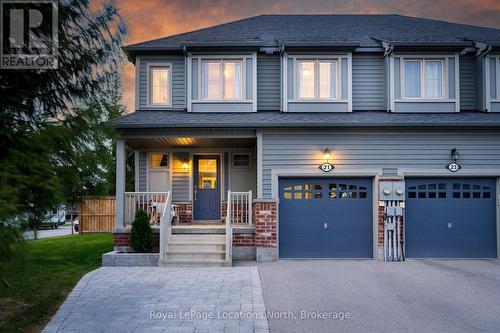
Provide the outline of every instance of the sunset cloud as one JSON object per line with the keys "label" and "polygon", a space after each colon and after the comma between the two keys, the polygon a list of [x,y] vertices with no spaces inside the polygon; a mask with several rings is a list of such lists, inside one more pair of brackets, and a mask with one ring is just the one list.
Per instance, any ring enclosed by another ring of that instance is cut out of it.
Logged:
{"label": "sunset cloud", "polygon": [[[445,0],[441,1],[419,0],[398,1],[386,0],[377,0],[373,1],[361,0],[346,1],[334,0],[330,1],[320,0],[289,0],[273,1],[251,0],[218,0],[145,0],[141,1],[133,0],[121,0],[116,3],[129,28],[129,34],[126,39],[127,44],[135,43],[202,28],[260,14],[319,14],[358,13],[374,14],[381,13],[392,13],[436,19],[468,24],[500,28],[500,0],[483,0],[479,1],[467,0]],[[134,66],[129,63],[124,67],[123,76],[123,99],[130,112],[134,111]],[[103,0],[93,0],[98,3]]]}

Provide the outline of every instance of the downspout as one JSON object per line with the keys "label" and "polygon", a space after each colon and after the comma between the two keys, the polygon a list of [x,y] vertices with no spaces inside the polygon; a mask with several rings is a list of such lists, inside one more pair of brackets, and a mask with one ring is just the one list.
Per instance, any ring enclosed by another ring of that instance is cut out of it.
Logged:
{"label": "downspout", "polygon": [[390,44],[390,43],[382,41],[382,45],[385,51],[384,52],[384,57],[386,57],[390,55],[394,50],[394,45]]}
{"label": "downspout", "polygon": [[[188,68],[187,70],[188,63],[187,58],[188,60],[187,54],[188,56],[187,47],[185,46],[183,46],[183,52],[185,64],[185,79],[186,77],[185,86],[185,97],[186,103],[185,110],[183,111],[188,111],[188,104],[187,106],[188,100],[187,101],[188,92],[188,87],[187,80],[189,80],[188,75]],[[173,71],[172,72],[173,74]],[[173,89],[172,90],[173,92]]]}
{"label": "downspout", "polygon": [[284,67],[284,62],[283,55],[285,51],[285,47],[283,46],[279,46],[278,49],[279,49],[280,59],[281,74],[280,85],[280,92],[281,90],[280,99],[280,113],[283,113],[284,111],[284,103],[286,102],[283,97],[284,95],[284,71],[283,73]]}
{"label": "downspout", "polygon": [[491,52],[492,48],[492,46],[485,43],[479,42],[474,42],[474,46],[477,48],[476,57],[483,57],[487,55]]}

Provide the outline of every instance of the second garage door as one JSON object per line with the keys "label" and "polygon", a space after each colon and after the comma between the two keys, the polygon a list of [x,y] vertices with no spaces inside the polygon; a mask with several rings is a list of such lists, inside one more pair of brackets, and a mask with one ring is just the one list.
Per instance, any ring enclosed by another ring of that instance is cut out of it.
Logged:
{"label": "second garage door", "polygon": [[372,195],[372,180],[368,178],[284,178],[279,181],[280,198],[279,209],[279,258],[373,258]]}
{"label": "second garage door", "polygon": [[418,178],[416,179],[406,179],[407,192],[406,209],[406,250],[408,258],[491,258],[496,257],[496,210],[495,201],[496,185],[495,179],[483,178]]}

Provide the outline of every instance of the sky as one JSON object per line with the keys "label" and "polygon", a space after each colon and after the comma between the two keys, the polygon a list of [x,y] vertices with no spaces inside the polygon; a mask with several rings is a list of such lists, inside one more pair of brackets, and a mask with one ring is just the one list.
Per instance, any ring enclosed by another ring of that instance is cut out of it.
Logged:
{"label": "sky", "polygon": [[[262,14],[343,14],[347,13],[370,14],[398,14],[443,20],[453,22],[491,27],[500,28],[500,0],[373,0],[354,0],[350,1],[342,0],[226,0],[114,0],[128,27],[129,33],[125,40],[125,44],[131,44],[207,27],[214,25]],[[123,70],[123,102],[130,112],[134,111],[134,65],[127,62]],[[103,0],[92,0],[95,6]]]}

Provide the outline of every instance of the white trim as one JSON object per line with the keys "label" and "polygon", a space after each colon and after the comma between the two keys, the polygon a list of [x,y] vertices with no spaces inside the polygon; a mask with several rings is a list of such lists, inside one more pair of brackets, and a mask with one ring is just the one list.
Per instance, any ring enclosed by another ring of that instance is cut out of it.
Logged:
{"label": "white trim", "polygon": [[[347,94],[348,104],[348,112],[352,112],[353,110],[352,91],[352,53],[348,53],[348,59],[347,57],[348,67],[347,79],[348,81],[347,86],[348,90]],[[339,82],[343,81],[340,78]]]}
{"label": "white trim", "polygon": [[414,98],[410,99],[396,99],[395,102],[400,103],[453,103],[456,101],[453,99],[419,99]]}
{"label": "white trim", "polygon": [[491,108],[491,93],[490,88],[491,90],[490,79],[490,62],[491,56],[487,56],[483,58],[484,63],[482,67],[483,67],[485,80],[484,79],[485,94],[485,98],[484,105],[485,111],[490,112]]}
{"label": "white trim", "polygon": [[[253,51],[252,58],[252,96],[253,108],[253,112],[257,112],[257,61],[257,53]],[[248,99],[248,96],[245,96],[245,98]],[[246,82],[248,80],[245,80],[245,84]],[[246,95],[246,89],[245,91],[245,95]]]}
{"label": "white trim", "polygon": [[192,61],[191,54],[188,54],[187,57],[187,75],[186,73],[187,79],[187,92],[186,96],[187,102],[186,108],[188,112],[192,111]]}
{"label": "white trim", "polygon": [[495,76],[496,82],[496,87],[497,89],[496,94],[496,99],[495,97],[494,101],[500,101],[500,56],[497,56],[496,59],[496,78]]}
{"label": "white trim", "polygon": [[257,198],[261,199],[263,194],[262,187],[262,183],[263,179],[262,178],[263,173],[262,172],[263,162],[262,158],[263,148],[263,142],[262,133],[259,129],[256,133],[257,139],[256,145],[257,147],[257,158],[256,156],[257,162]]}
{"label": "white trim", "polygon": [[[390,74],[389,83],[390,87],[389,92],[390,96],[389,97],[389,110],[387,111],[394,112],[395,112],[395,65],[394,56],[395,55],[391,54],[389,60],[389,76]],[[400,63],[400,74],[401,72],[401,61]]]}
{"label": "white trim", "polygon": [[136,74],[135,81],[135,110],[139,110],[140,106],[140,57],[136,57],[135,70],[135,76]]}
{"label": "white trim", "polygon": [[140,154],[138,150],[135,150],[134,153],[134,183],[135,191],[138,192],[140,191],[139,186],[140,186],[139,177],[139,154]]}
{"label": "white trim", "polygon": [[[173,93],[172,85],[173,67],[172,63],[168,62],[148,62],[146,65],[146,106],[143,108],[171,108],[173,104],[173,96],[172,91]],[[169,94],[169,104],[152,104],[150,95],[151,91],[151,79],[150,77],[151,67],[164,67],[168,68],[169,78],[168,86]]]}
{"label": "white trim", "polygon": [[[456,112],[460,112],[461,105],[460,104],[460,85],[459,62],[460,60],[459,53],[455,53],[455,80],[455,110]],[[449,84],[446,85],[449,87]]]}
{"label": "white trim", "polygon": [[282,88],[283,86],[282,93],[282,97],[281,100],[283,113],[288,111],[288,60],[288,56],[285,52],[282,57],[282,69],[283,67],[282,76]]}

